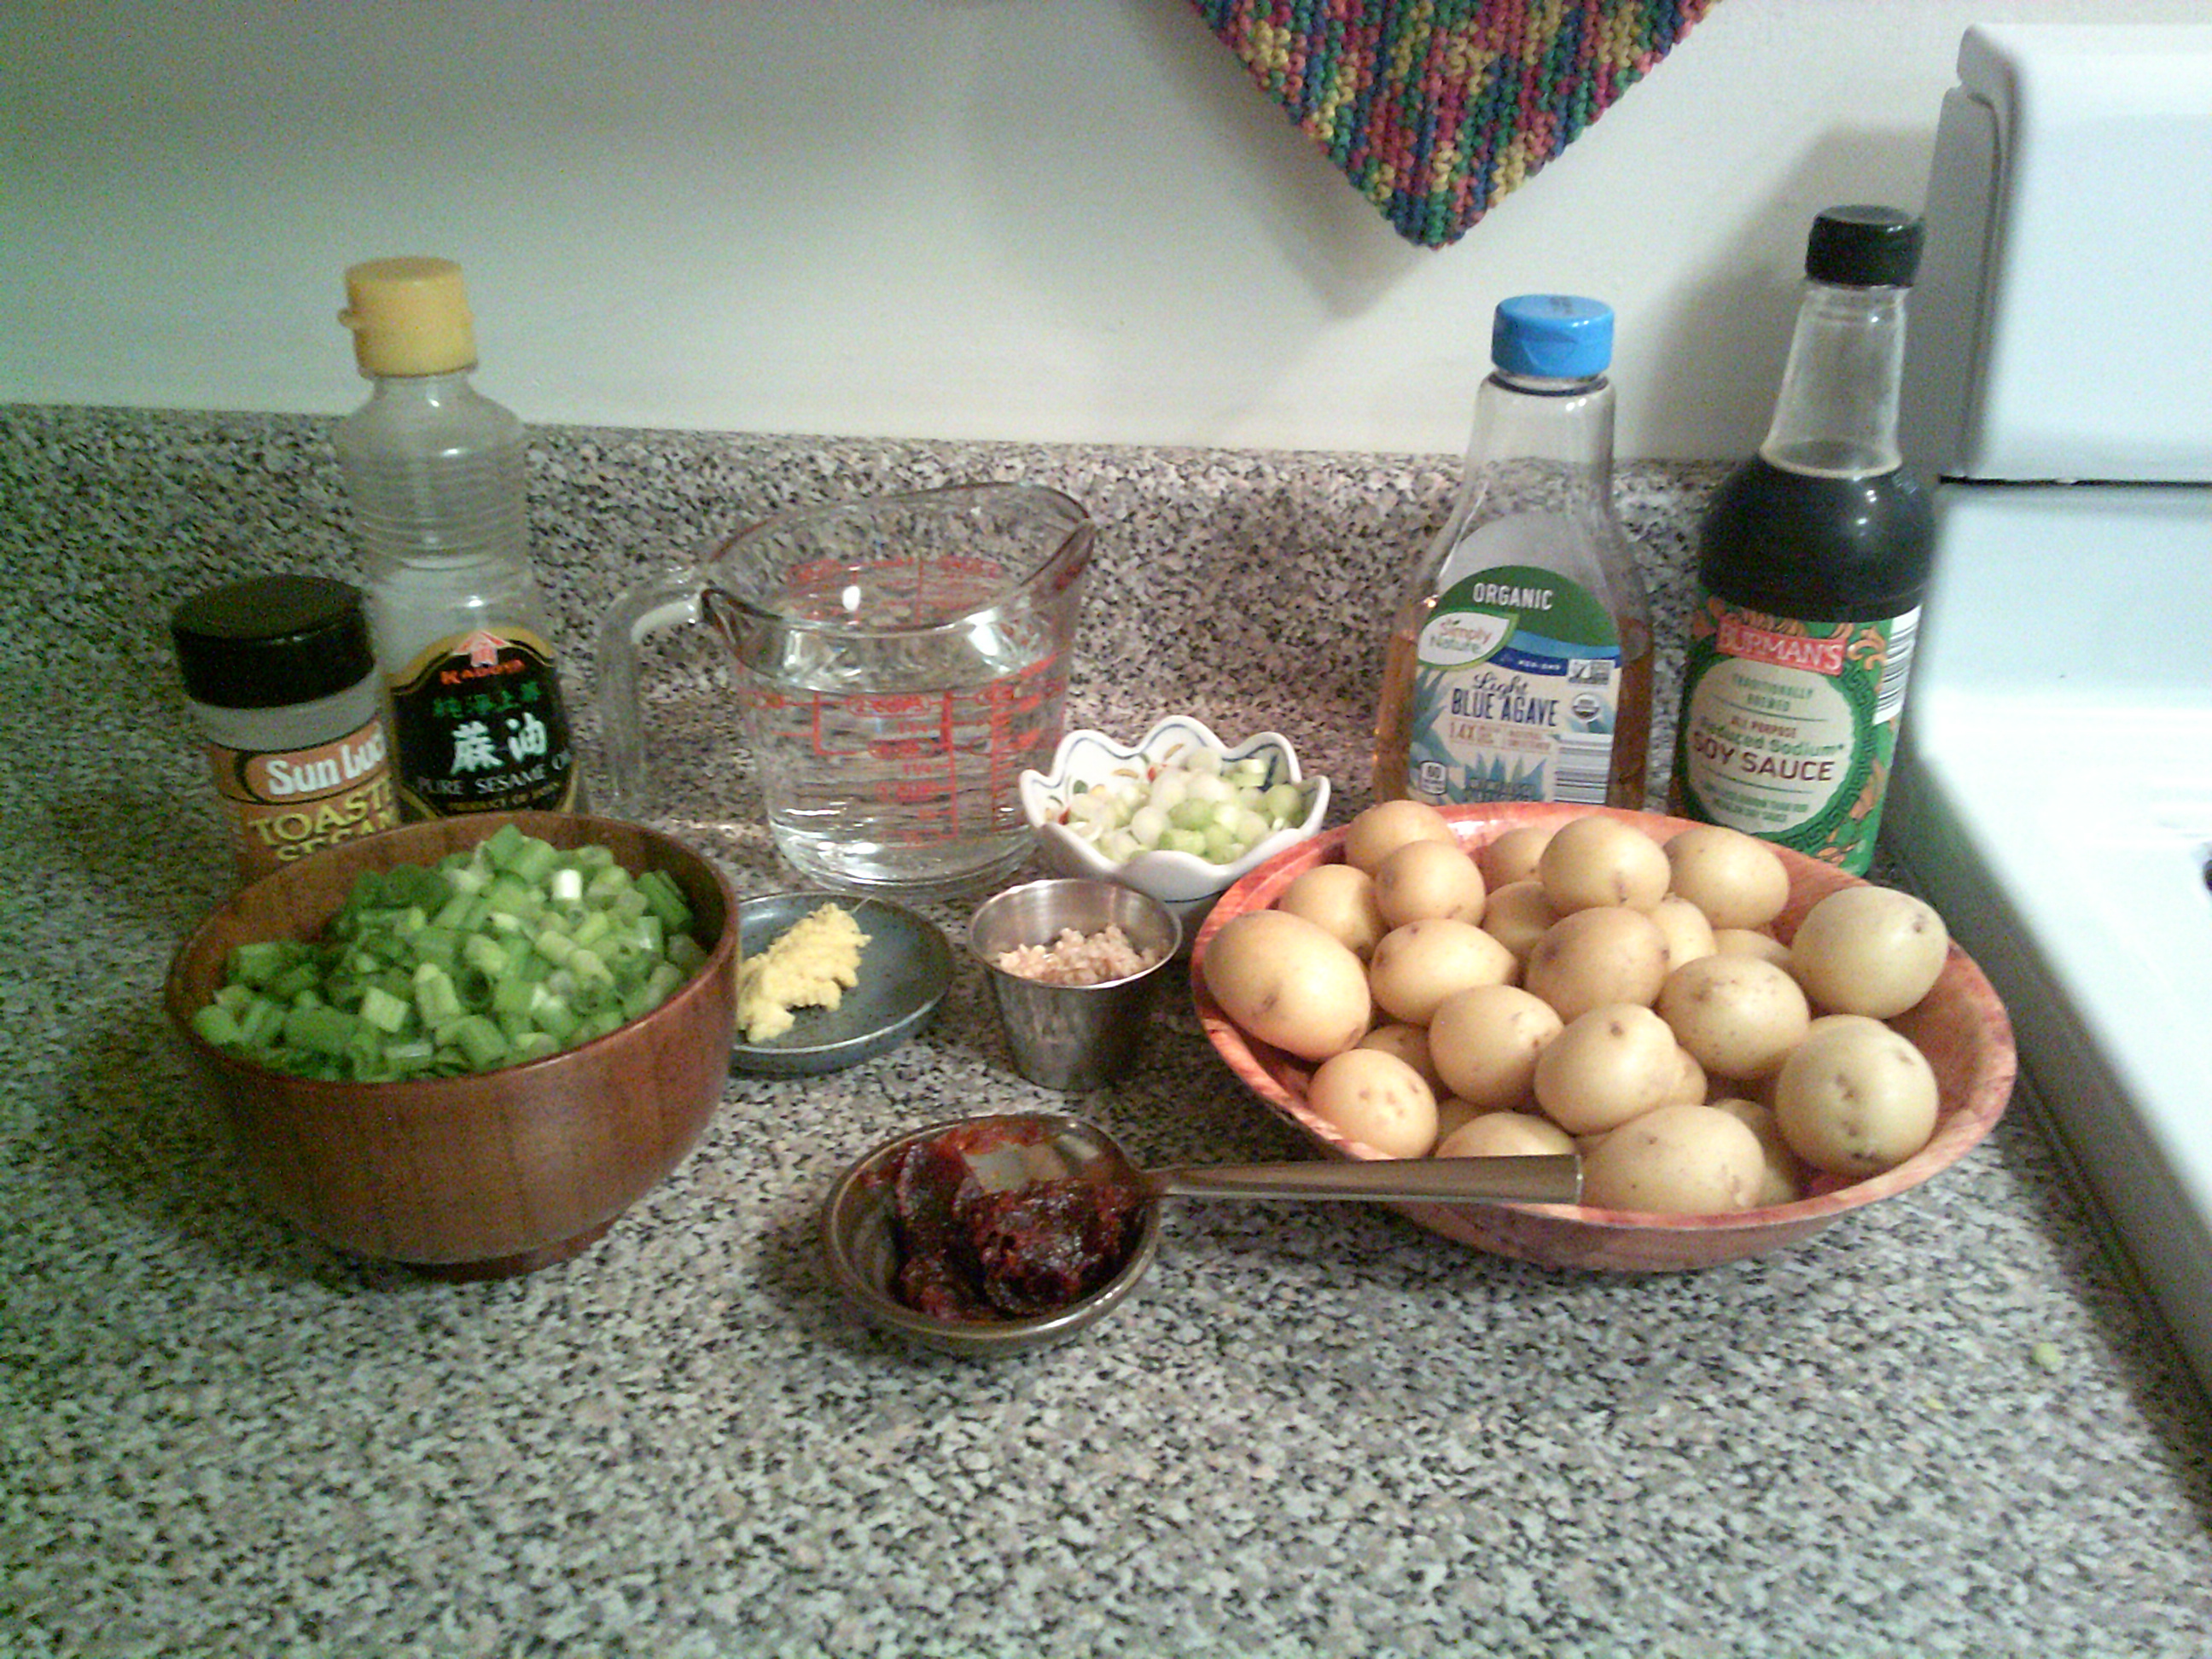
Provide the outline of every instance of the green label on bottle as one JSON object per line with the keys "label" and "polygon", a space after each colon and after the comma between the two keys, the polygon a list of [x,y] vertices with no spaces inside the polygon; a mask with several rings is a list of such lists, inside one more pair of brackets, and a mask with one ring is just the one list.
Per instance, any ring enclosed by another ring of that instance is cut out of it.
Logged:
{"label": "green label on bottle", "polygon": [[1807,622],[1752,611],[1703,592],[1692,617],[1674,773],[1678,805],[1686,815],[1746,831],[1858,874],[1871,864],[1901,714],[1918,611],[1875,621]]}
{"label": "green label on bottle", "polygon": [[408,815],[417,818],[502,810],[565,810],[574,803],[577,780],[570,732],[550,649],[543,640],[524,629],[497,633],[482,629],[431,645],[391,687],[400,797]]}
{"label": "green label on bottle", "polygon": [[1412,647],[1410,702],[1406,782],[1409,794],[1433,804],[1550,800],[1603,804],[1607,796],[1621,678],[1622,644],[1612,615],[1586,589],[1552,571],[1503,564],[1470,574],[1441,593]]}

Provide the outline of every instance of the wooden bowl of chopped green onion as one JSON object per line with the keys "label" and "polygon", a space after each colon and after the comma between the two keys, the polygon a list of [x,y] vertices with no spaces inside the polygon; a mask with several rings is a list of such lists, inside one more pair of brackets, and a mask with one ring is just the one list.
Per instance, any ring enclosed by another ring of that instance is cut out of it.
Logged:
{"label": "wooden bowl of chopped green onion", "polygon": [[175,957],[165,992],[169,1012],[210,1079],[247,1182],[269,1206],[331,1246],[456,1277],[486,1278],[530,1271],[580,1252],[690,1153],[722,1098],[732,1036],[737,936],[735,895],[712,864],[671,837],[635,824],[571,813],[507,812],[439,819],[335,847],[243,888],[203,923]]}

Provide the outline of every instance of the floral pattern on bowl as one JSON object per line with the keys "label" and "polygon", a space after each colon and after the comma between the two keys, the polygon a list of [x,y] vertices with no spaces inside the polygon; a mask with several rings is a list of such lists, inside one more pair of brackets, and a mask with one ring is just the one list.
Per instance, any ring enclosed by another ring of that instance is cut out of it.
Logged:
{"label": "floral pattern on bowl", "polygon": [[[1112,880],[1156,897],[1174,911],[1183,926],[1184,951],[1216,900],[1243,875],[1316,833],[1327,811],[1331,789],[1327,777],[1304,778],[1291,743],[1279,732],[1261,732],[1232,746],[1202,722],[1186,715],[1160,720],[1133,745],[1091,729],[1069,732],[1058,746],[1048,775],[1025,769],[1018,784],[1024,811],[1037,835],[1041,861],[1055,874]],[[1192,748],[1212,751],[1226,764],[1257,757],[1268,760],[1270,782],[1297,785],[1306,794],[1305,811],[1297,823],[1267,835],[1232,863],[1219,864],[1183,851],[1149,850],[1119,863],[1058,820],[1077,785],[1093,786],[1123,769],[1158,763]]]}

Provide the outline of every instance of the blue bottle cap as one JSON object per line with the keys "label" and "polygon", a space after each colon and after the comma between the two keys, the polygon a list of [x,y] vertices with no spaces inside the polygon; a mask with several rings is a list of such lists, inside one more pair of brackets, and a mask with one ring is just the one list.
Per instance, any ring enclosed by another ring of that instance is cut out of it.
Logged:
{"label": "blue bottle cap", "polygon": [[1609,366],[1614,313],[1603,301],[1571,295],[1528,295],[1510,298],[1498,304],[1494,313],[1492,352],[1494,367],[1509,374],[1549,379],[1585,379],[1602,374]]}

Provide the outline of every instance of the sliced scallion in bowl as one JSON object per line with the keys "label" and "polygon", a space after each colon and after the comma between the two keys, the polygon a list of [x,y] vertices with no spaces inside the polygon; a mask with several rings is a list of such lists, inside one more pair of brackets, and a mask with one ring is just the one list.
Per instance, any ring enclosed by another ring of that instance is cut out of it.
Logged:
{"label": "sliced scallion in bowl", "polygon": [[1310,797],[1297,783],[1270,781],[1273,765],[1266,755],[1228,760],[1211,750],[1193,744],[1154,761],[1136,760],[1101,779],[1075,784],[1061,805],[1060,822],[1113,862],[1124,863],[1146,851],[1178,851],[1220,865],[1233,864],[1267,836],[1300,823],[1308,809]]}
{"label": "sliced scallion in bowl", "polygon": [[431,864],[363,873],[320,939],[250,942],[232,951],[222,989],[191,1018],[195,1032],[216,1048],[274,1070],[336,1081],[385,1082],[483,1072],[544,1057],[611,1031],[665,1002],[706,960],[687,898],[672,878],[657,869],[633,876],[602,846],[559,849],[508,824],[477,845]]}

